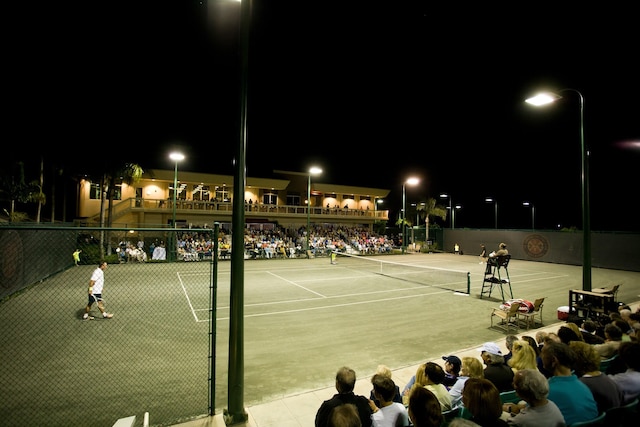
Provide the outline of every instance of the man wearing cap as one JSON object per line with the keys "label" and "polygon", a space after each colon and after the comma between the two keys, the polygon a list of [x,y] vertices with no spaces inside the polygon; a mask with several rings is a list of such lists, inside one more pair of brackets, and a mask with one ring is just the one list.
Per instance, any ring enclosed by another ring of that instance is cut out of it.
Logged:
{"label": "man wearing cap", "polygon": [[480,349],[481,353],[481,357],[486,366],[484,370],[484,377],[493,383],[500,392],[509,391],[513,390],[513,379],[514,375],[513,371],[505,362],[501,351],[497,344],[490,342],[485,342]]}
{"label": "man wearing cap", "polygon": [[445,377],[442,383],[444,385],[449,389],[454,385],[458,378],[461,367],[462,362],[458,357],[454,355],[448,356],[442,356],[442,358],[445,362],[444,368],[445,372]]}

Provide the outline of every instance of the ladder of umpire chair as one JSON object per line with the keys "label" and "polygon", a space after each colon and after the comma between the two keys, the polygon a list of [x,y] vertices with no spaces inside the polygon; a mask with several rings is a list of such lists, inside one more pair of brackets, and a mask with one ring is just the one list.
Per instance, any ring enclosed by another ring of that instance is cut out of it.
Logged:
{"label": "ladder of umpire chair", "polygon": [[[494,285],[498,287],[499,285],[502,299],[505,302],[503,285],[508,285],[511,298],[513,300],[513,296],[510,279],[508,271],[508,264],[510,259],[510,255],[505,255],[496,257],[495,260],[488,259],[483,281],[480,298],[485,294],[490,298]],[[506,279],[502,279],[500,272],[500,268],[503,268],[506,275]]]}

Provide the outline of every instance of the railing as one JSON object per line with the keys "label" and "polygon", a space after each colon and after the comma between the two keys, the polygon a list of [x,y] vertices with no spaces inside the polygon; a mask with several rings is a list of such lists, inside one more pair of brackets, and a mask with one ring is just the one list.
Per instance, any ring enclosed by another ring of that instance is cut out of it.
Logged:
{"label": "railing", "polygon": [[[150,199],[131,198],[114,205],[114,219],[129,210],[162,211],[170,212],[173,208],[173,201]],[[356,209],[342,208],[311,207],[310,215],[316,216],[324,215],[371,218],[382,220],[388,220],[388,211],[384,210]],[[249,215],[266,213],[272,215],[307,215],[307,206],[280,205],[252,204],[245,203],[245,213]],[[232,213],[233,204],[229,202],[182,200],[176,200],[176,210],[184,211],[217,212],[223,212]]]}

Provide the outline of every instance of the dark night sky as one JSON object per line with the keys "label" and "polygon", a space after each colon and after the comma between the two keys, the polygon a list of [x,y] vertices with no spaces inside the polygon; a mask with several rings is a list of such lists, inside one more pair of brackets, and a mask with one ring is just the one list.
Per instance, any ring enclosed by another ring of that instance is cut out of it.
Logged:
{"label": "dark night sky", "polygon": [[[500,227],[529,228],[530,212],[520,202],[531,199],[536,207],[536,228],[555,228],[557,224],[581,227],[579,97],[568,91],[562,101],[546,108],[532,108],[522,101],[539,89],[576,89],[584,95],[584,138],[591,152],[592,230],[640,230],[631,207],[638,195],[640,148],[640,87],[637,64],[637,27],[631,6],[581,6],[579,11],[533,3],[512,10],[489,6],[433,6],[428,2],[351,1],[347,2],[254,0],[249,65],[246,166],[248,176],[269,176],[274,169],[305,171],[314,163],[325,170],[317,181],[392,189],[384,207],[396,213],[400,206],[402,182],[413,173],[423,178],[419,187],[406,189],[408,204],[449,191],[463,207],[456,219],[457,227],[493,227],[493,207],[483,201],[488,196],[498,199]],[[48,159],[71,163],[79,169],[96,169],[107,159],[133,161],[148,169],[174,167],[167,155],[172,148],[181,148],[187,156],[179,170],[232,174],[239,137],[240,97],[239,4],[229,1],[186,1],[132,3],[128,2],[48,6],[18,5],[6,19],[14,23],[5,58],[5,139],[17,154],[33,154],[41,144]]]}

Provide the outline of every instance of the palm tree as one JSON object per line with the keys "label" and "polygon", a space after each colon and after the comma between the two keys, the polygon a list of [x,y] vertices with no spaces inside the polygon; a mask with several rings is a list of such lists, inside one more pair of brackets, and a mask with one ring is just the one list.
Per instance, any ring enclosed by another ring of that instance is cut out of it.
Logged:
{"label": "palm tree", "polygon": [[37,186],[38,191],[32,194],[32,200],[38,203],[36,219],[36,223],[40,223],[41,214],[42,206],[46,204],[47,198],[46,200],[46,196],[42,191],[44,183],[44,158],[42,155],[40,158],[40,166],[39,183],[31,183]]}
{"label": "palm tree", "polygon": [[[111,169],[106,170],[102,175],[101,180],[101,191],[100,220],[101,228],[105,228],[105,216],[104,209],[105,201],[108,200],[108,209],[106,221],[108,227],[112,227],[113,205],[113,200],[115,195],[116,183],[124,183],[128,185],[132,185],[140,180],[144,172],[140,165],[133,163],[123,163],[125,164],[116,165]],[[101,256],[104,257],[104,231],[101,231],[100,238]],[[107,252],[111,253],[110,239],[108,241],[109,246]]]}
{"label": "palm tree", "polygon": [[441,218],[446,221],[447,213],[447,208],[441,205],[437,205],[436,199],[432,198],[428,198],[424,205],[421,204],[416,208],[418,212],[419,218],[425,220],[426,228],[425,233],[425,242],[429,237],[429,224],[431,215],[432,216]]}
{"label": "palm tree", "polygon": [[39,185],[35,182],[25,183],[24,162],[18,161],[15,165],[14,169],[10,175],[3,176],[0,180],[0,200],[11,202],[9,211],[5,210],[9,218],[9,222],[18,222],[27,218],[26,214],[15,211],[16,207],[16,203],[42,202],[44,196]]}

